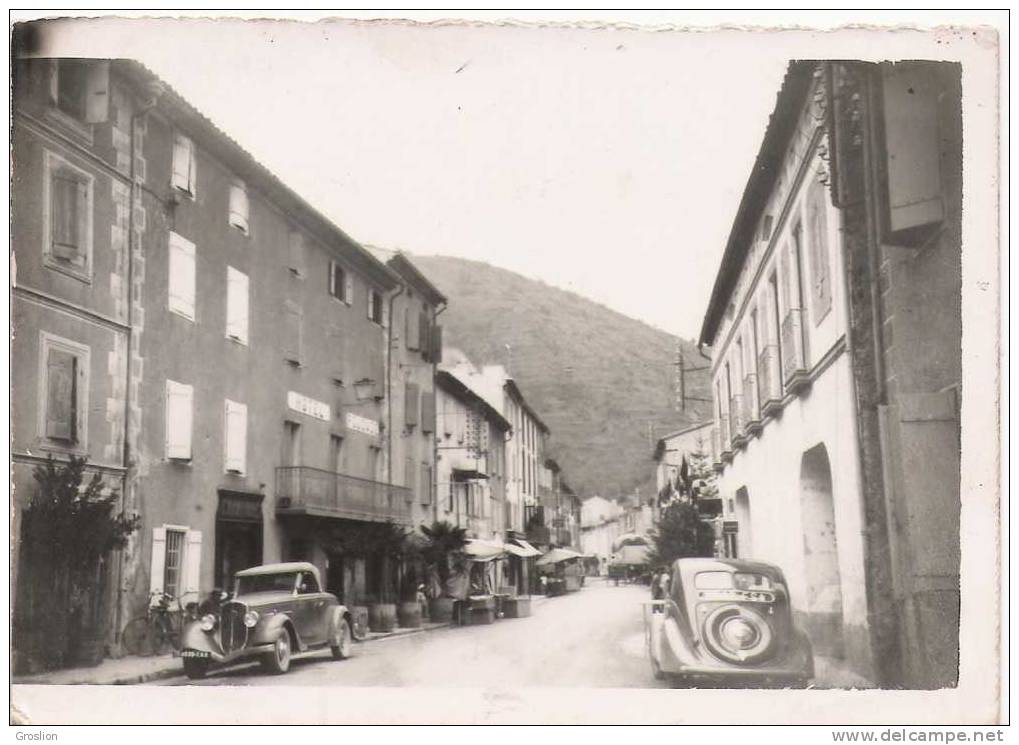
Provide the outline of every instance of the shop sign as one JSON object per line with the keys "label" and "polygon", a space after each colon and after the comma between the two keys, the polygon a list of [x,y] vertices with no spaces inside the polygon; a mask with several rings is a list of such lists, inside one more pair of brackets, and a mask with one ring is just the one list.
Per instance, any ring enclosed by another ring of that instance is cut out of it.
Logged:
{"label": "shop sign", "polygon": [[290,390],[287,394],[287,404],[290,409],[323,421],[331,421],[331,416],[330,405],[308,397]]}
{"label": "shop sign", "polygon": [[351,412],[347,412],[345,419],[347,429],[376,437],[379,435],[379,425],[377,421],[367,418]]}

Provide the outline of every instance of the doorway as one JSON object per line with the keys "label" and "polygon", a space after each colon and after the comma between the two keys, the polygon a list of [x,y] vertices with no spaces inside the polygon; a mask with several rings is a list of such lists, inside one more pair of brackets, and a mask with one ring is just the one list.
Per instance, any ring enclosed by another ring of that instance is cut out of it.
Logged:
{"label": "doorway", "polygon": [[808,632],[816,650],[822,655],[842,658],[845,654],[843,634],[843,609],[830,460],[825,445],[821,443],[804,452],[801,463],[801,504],[805,573],[807,585]]}
{"label": "doorway", "polygon": [[261,564],[263,560],[263,547],[262,494],[223,490],[219,490],[215,530],[214,582],[216,588],[228,591],[232,589],[232,578],[237,571]]}
{"label": "doorway", "polygon": [[740,558],[753,557],[753,548],[751,524],[751,510],[748,489],[744,486],[736,490],[734,514],[738,524],[739,542],[739,547],[737,548],[734,535],[732,549],[734,554]]}

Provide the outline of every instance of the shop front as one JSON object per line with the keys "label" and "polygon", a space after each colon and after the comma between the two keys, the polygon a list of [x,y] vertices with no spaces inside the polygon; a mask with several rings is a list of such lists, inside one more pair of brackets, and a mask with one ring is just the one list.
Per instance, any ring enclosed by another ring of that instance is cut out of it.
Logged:
{"label": "shop front", "polygon": [[215,587],[227,591],[231,589],[232,579],[236,571],[263,564],[263,529],[262,503],[265,496],[261,493],[219,489],[215,533]]}

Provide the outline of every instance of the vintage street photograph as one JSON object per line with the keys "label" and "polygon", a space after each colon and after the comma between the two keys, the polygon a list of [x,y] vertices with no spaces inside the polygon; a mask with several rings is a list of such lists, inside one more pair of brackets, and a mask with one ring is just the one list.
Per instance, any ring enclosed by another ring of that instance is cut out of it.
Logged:
{"label": "vintage street photograph", "polygon": [[997,724],[1001,711],[999,405],[999,31],[986,25],[823,30],[625,23],[488,19],[299,17],[12,17],[10,29],[10,651],[12,724],[878,723]]}

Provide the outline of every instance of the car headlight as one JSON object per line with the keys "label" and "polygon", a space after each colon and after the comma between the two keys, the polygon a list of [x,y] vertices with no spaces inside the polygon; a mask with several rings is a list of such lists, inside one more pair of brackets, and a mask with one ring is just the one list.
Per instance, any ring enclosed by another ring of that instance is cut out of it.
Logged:
{"label": "car headlight", "polygon": [[255,627],[259,619],[259,613],[254,610],[250,610],[245,613],[244,620],[244,624],[247,628],[251,628]]}
{"label": "car headlight", "polygon": [[200,621],[200,628],[204,631],[211,631],[215,628],[217,620],[215,614],[205,614]]}

